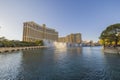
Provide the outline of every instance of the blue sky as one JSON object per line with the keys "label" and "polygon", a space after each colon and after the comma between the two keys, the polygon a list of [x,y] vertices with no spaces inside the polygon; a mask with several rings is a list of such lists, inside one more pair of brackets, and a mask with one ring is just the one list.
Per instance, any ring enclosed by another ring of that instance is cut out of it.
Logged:
{"label": "blue sky", "polygon": [[4,36],[9,39],[20,40],[22,40],[23,26],[23,22],[28,21],[34,21],[39,24],[44,24],[44,23],[48,26],[46,27],[54,28],[58,31],[60,36],[65,36],[71,33],[82,33],[82,39],[85,40],[90,40],[97,41],[99,36],[100,36],[100,33],[108,26],[115,23],[120,23],[120,4],[119,6],[120,0],[0,0],[0,25],[1,27],[0,32],[0,36]]}

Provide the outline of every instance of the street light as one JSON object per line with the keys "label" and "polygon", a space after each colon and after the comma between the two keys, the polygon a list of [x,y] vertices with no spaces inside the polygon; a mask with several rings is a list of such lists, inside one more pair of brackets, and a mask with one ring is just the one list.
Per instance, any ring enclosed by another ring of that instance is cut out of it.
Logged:
{"label": "street light", "polygon": [[117,38],[119,34],[117,33],[115,35]]}
{"label": "street light", "polygon": [[115,41],[115,46],[117,46],[118,40],[119,32],[118,32],[114,35],[116,36]]}

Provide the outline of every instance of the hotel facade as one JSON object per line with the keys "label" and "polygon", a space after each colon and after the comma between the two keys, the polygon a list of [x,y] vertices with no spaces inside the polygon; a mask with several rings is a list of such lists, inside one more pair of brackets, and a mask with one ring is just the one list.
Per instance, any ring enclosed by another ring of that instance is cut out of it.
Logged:
{"label": "hotel facade", "polygon": [[65,37],[59,37],[58,40],[60,42],[73,43],[75,43],[80,44],[82,41],[81,37],[81,33],[76,33],[68,35]]}
{"label": "hotel facade", "polygon": [[41,25],[38,24],[32,21],[30,22],[24,22],[23,25],[23,41],[28,42],[34,42],[40,40],[45,40],[58,41],[58,33],[59,32],[55,31],[55,29],[50,28],[46,27],[46,25],[45,24]]}

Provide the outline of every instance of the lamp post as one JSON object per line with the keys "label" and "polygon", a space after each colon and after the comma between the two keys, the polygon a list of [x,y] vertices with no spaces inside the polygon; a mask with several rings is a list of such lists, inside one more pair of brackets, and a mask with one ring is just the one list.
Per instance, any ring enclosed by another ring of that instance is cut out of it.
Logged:
{"label": "lamp post", "polygon": [[117,48],[118,38],[119,33],[116,33],[115,36],[116,36],[115,41],[115,45]]}

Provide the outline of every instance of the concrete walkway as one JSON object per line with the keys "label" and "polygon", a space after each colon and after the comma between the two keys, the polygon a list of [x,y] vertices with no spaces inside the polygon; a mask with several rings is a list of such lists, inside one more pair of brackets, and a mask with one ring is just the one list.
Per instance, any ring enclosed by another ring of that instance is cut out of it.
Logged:
{"label": "concrete walkway", "polygon": [[9,52],[17,51],[24,50],[39,49],[40,48],[46,48],[46,46],[32,46],[30,47],[4,47],[0,48],[0,53]]}
{"label": "concrete walkway", "polygon": [[106,47],[103,49],[104,53],[111,53],[120,54],[120,47]]}

